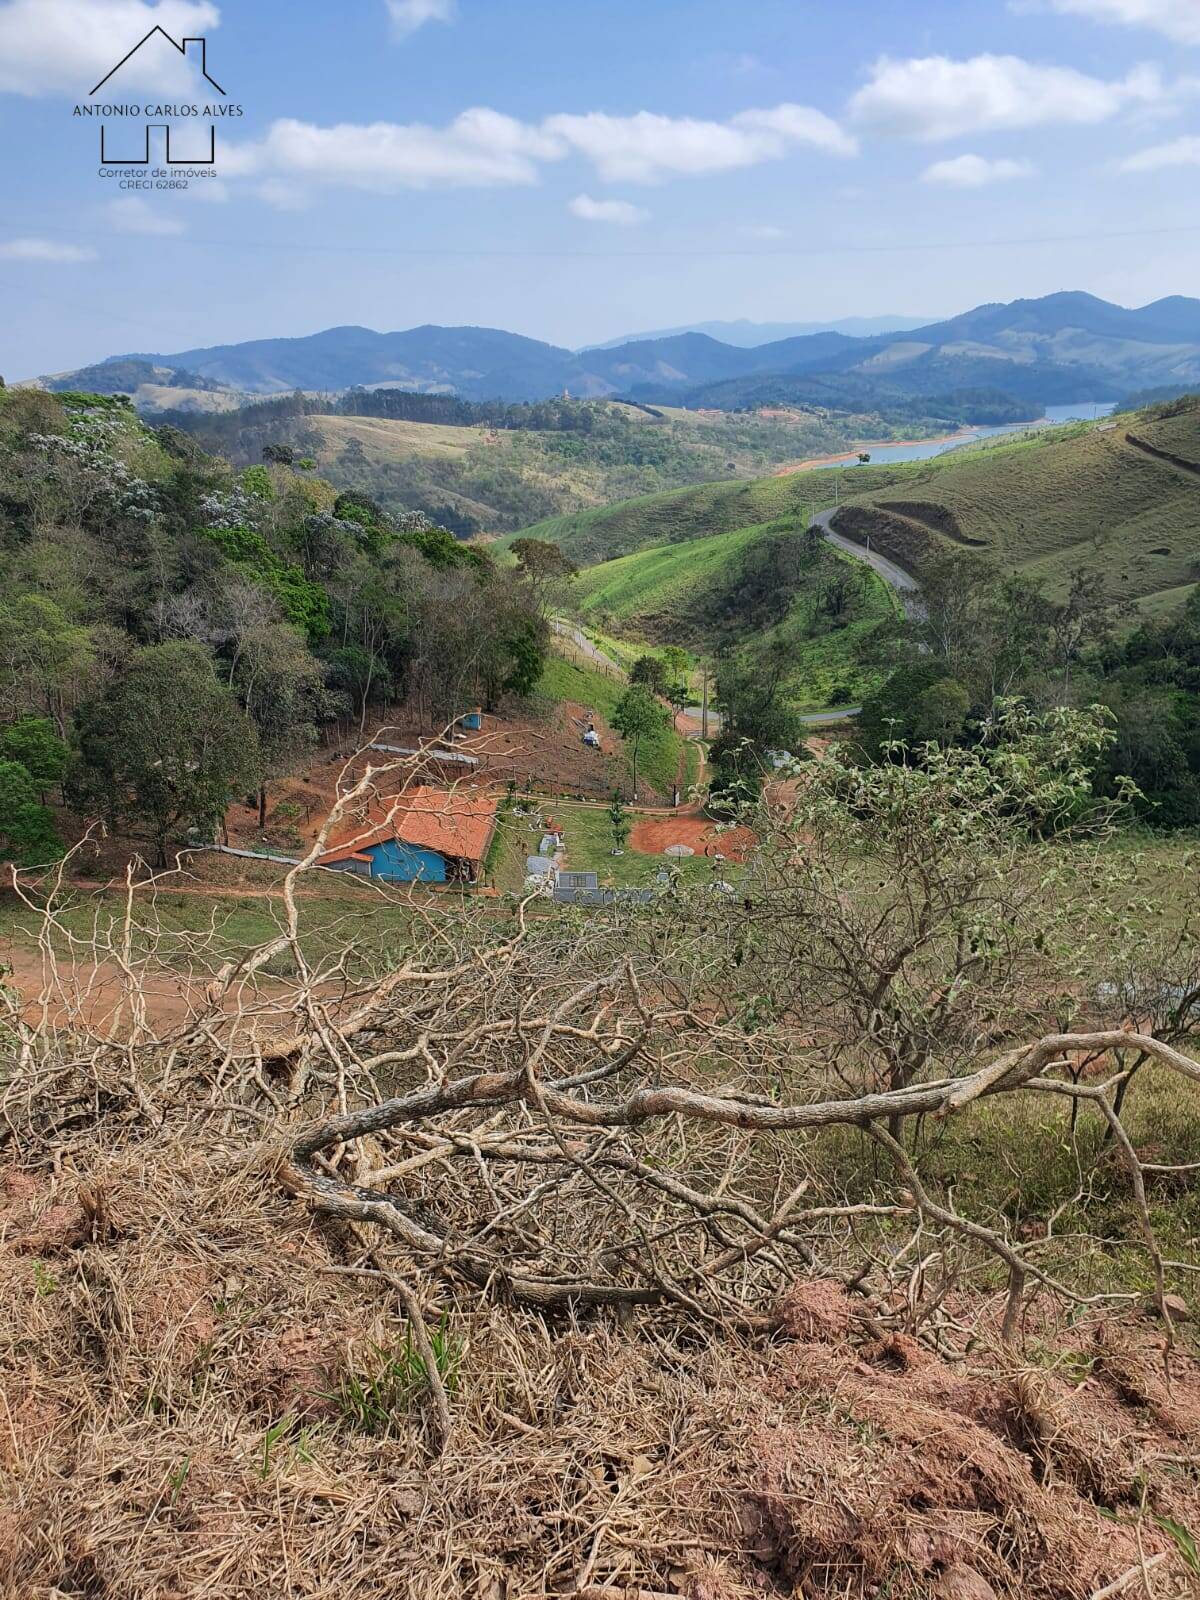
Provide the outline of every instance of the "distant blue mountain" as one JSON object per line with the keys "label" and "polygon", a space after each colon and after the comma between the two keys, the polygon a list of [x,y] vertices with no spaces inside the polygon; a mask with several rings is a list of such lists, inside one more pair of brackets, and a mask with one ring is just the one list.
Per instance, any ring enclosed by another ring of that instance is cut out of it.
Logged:
{"label": "distant blue mountain", "polygon": [[868,337],[911,330],[927,325],[928,318],[896,316],[850,317],[838,321],[802,323],[768,322],[759,323],[748,320],[698,322],[673,328],[625,336],[585,347],[579,353],[584,355],[593,350],[605,350],[629,343],[659,340],[689,333],[699,333],[737,348],[748,349],[795,337],[832,332],[854,337]]}
{"label": "distant blue mountain", "polygon": [[[916,326],[908,319],[852,319],[839,327],[778,334],[779,326],[746,323],[706,325],[739,332],[741,342],[693,328],[576,352],[499,329],[427,325],[389,334],[349,325],[298,338],[275,338],[161,354],[119,356],[88,370],[88,385],[103,388],[108,367],[126,364],[111,382],[124,384],[137,362],[175,371],[177,387],[219,386],[261,396],[298,390],[339,392],[354,387],[384,387],[484,401],[533,401],[569,392],[573,397],[627,396],[644,401],[725,408],[787,403],[829,405],[843,401],[869,409],[873,391],[891,398],[979,388],[1041,402],[1117,399],[1148,387],[1200,384],[1200,300],[1174,296],[1133,311],[1076,291],[981,307],[942,322]],[[78,373],[58,377],[58,386],[76,381]],[[864,332],[890,320],[889,331]]]}

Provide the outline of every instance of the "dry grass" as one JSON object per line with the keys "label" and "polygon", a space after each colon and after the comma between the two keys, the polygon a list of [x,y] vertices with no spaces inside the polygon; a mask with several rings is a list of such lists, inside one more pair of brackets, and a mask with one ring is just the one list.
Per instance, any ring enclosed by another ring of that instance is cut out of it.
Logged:
{"label": "dry grass", "polygon": [[[1200,1496],[1195,1470],[1175,1465],[1200,1414],[1200,1371],[1182,1360],[1160,1410],[1148,1411],[1123,1379],[1074,1377],[1024,1373],[988,1354],[953,1367],[902,1338],[862,1342],[843,1291],[825,1283],[802,1285],[793,1296],[784,1341],[757,1347],[727,1335],[692,1337],[661,1325],[552,1321],[447,1293],[433,1305],[461,1350],[451,1449],[434,1455],[427,1393],[393,1413],[386,1437],[362,1433],[337,1397],[343,1377],[404,1340],[405,1322],[386,1283],[329,1274],[362,1251],[348,1229],[317,1224],[277,1192],[263,1148],[244,1156],[210,1125],[105,1150],[77,1140],[58,1171],[7,1169],[3,1178],[0,1344],[3,1384],[0,1574],[4,1594],[159,1600],[182,1596],[507,1597],[638,1590],[710,1600],[766,1595],[944,1595],[957,1568],[980,1574],[998,1595],[1077,1600],[1137,1562],[1137,1526],[1147,1555],[1179,1549],[1162,1522],[1197,1525]],[[1082,1360],[1108,1348],[1103,1327],[1073,1333]],[[1163,1567],[1157,1595],[1184,1594]],[[1127,1332],[1122,1360],[1139,1359]]]}
{"label": "dry grass", "polygon": [[900,485],[853,499],[837,526],[859,541],[869,533],[874,547],[914,571],[931,555],[965,547],[991,557],[1004,571],[1020,571],[1056,595],[1065,592],[1069,575],[1076,568],[1103,574],[1113,595],[1146,602],[1195,582],[1195,473],[1145,453],[1129,440],[1133,436],[1186,462],[1200,454],[1200,411],[1164,420],[1141,413],[1111,429],[1055,430],[1031,441],[1007,442],[947,456],[914,471]]}
{"label": "dry grass", "polygon": [[[793,1026],[751,1028],[715,1003],[711,906],[633,924],[617,916],[525,923],[518,907],[452,926],[412,911],[421,942],[352,983],[345,951],[307,951],[298,867],[285,880],[278,938],[237,960],[197,933],[190,1006],[166,1019],[140,1004],[154,967],[153,882],[94,950],[120,969],[127,1004],[105,1035],[68,996],[33,1019],[7,994],[0,1101],[0,1594],[7,1600],[170,1600],[274,1594],[358,1600],[479,1600],[805,1597],[809,1600],[1089,1600],[1106,1591],[1170,1600],[1195,1590],[1200,1509],[1200,1373],[1182,1303],[1171,1330],[1150,1309],[1198,1269],[1190,1256],[1156,1284],[1157,1243],[1086,1299],[1054,1276],[1105,1248],[1094,1233],[1032,1238],[938,1178],[935,1163],[882,1133],[892,1097],[832,1088]],[[980,1071],[897,1091],[969,1146],[1007,1106],[1028,1111],[996,1144],[1036,1168],[1063,1142],[1062,1055],[1078,1035],[1027,1045]],[[1089,1060],[1123,1050],[1140,1036],[1120,1030],[1091,1036]],[[268,993],[279,1021],[268,1033],[253,1024]],[[1189,1093],[1200,1067],[1174,1057]],[[290,951],[291,977],[265,976]]]}

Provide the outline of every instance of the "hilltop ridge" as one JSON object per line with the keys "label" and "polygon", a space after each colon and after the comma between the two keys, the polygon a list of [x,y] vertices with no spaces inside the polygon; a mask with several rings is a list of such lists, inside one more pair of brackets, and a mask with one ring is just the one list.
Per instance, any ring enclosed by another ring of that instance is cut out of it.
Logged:
{"label": "hilltop ridge", "polygon": [[[338,392],[354,387],[385,387],[478,400],[537,400],[568,392],[577,397],[629,396],[638,399],[728,410],[777,403],[877,406],[989,385],[1034,409],[1038,404],[1124,398],[1143,388],[1200,383],[1200,300],[1174,296],[1131,310],[1076,290],[980,307],[939,322],[866,335],[826,328],[748,345],[689,329],[576,351],[523,335],[489,327],[425,325],[388,333],[348,324],[301,336],[261,338],[165,353],[127,353],[86,369],[93,374],[117,363],[138,362],[192,378],[242,395],[271,395],[296,390]],[[41,380],[48,388],[80,387],[78,371]]]}

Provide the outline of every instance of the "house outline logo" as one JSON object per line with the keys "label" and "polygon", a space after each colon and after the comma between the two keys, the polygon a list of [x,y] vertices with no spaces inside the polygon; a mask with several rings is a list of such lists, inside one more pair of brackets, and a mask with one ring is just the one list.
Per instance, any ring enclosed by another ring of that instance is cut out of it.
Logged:
{"label": "house outline logo", "polygon": [[156,34],[160,35],[186,59],[188,44],[199,44],[201,48],[200,57],[200,69],[204,78],[225,98],[226,92],[207,72],[207,38],[185,36],[182,42],[176,40],[159,25],[155,25],[100,81],[89,93],[89,98],[93,98]]}
{"label": "house outline logo", "polygon": [[[178,108],[157,106],[108,107],[118,116],[137,115],[145,111],[142,154],[117,156],[109,154],[108,125],[102,121],[100,132],[100,162],[102,167],[149,167],[151,160],[151,134],[162,129],[165,134],[165,159],[168,166],[213,166],[216,159],[215,122],[209,122],[206,154],[178,156],[172,152],[172,119],[170,113]],[[200,36],[185,36],[179,41],[157,23],[89,92],[88,99],[94,99],[157,34],[186,60],[195,61],[195,53],[189,54],[189,46],[199,46],[198,68],[205,82],[223,98],[227,98],[226,90],[208,72],[206,37]],[[198,114],[199,107],[187,107],[188,116]]]}

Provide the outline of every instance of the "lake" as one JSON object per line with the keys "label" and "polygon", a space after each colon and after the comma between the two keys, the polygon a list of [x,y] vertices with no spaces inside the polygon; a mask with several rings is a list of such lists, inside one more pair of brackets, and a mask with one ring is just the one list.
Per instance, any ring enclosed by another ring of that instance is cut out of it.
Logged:
{"label": "lake", "polygon": [[[1025,422],[974,428],[969,433],[945,439],[876,446],[870,449],[871,464],[916,461],[929,459],[988,438],[1027,431],[1033,427],[1063,424],[1080,420],[1096,420],[1115,411],[1117,402],[1081,402],[1070,405],[1047,407],[1043,419],[1038,423]],[[850,461],[848,467],[858,464]]]}

